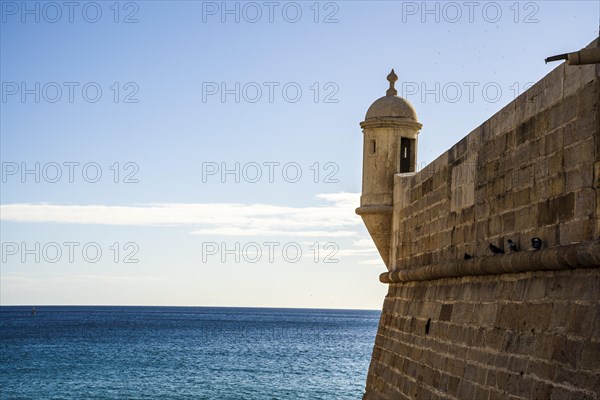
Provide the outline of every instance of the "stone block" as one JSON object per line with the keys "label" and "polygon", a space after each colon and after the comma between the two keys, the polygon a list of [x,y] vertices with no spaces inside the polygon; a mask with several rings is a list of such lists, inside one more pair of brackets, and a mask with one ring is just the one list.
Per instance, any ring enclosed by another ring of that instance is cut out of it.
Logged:
{"label": "stone block", "polygon": [[594,162],[595,156],[595,152],[594,137],[587,137],[576,142],[564,150],[564,166],[567,171],[579,168],[583,165]]}
{"label": "stone block", "polygon": [[[537,300],[546,298],[546,288],[547,280],[542,278],[532,278],[528,280],[527,285],[525,297],[528,300]],[[528,244],[524,246],[522,244],[521,248],[527,248]]]}
{"label": "stone block", "polygon": [[534,165],[530,164],[514,170],[512,177],[512,186],[515,190],[533,186],[534,180],[534,169],[535,171]]}
{"label": "stone block", "polygon": [[549,400],[569,400],[571,392],[561,387],[552,387],[551,392],[551,396],[550,394]]}
{"label": "stone block", "polygon": [[530,398],[533,400],[548,400],[551,395],[552,387],[549,383],[537,380],[535,380],[532,385],[532,389]]}
{"label": "stone block", "polygon": [[[528,374],[533,375],[545,381],[551,380],[555,377],[557,367],[555,363],[547,362],[546,361],[530,360],[527,369]],[[550,337],[550,344],[554,345],[553,342],[554,337]]]}
{"label": "stone block", "polygon": [[577,94],[577,115],[581,117],[593,112],[593,111],[597,109],[599,96],[599,89],[600,87],[598,78],[597,80],[593,80],[584,86]]}
{"label": "stone block", "polygon": [[551,132],[544,135],[543,138],[543,155],[549,155],[561,150],[564,146],[563,137],[564,128],[558,128]]}
{"label": "stone block", "polygon": [[554,344],[554,348],[552,356],[552,360],[569,366],[574,369],[580,359],[583,346],[583,342],[579,340],[573,340],[563,336],[555,337]]}
{"label": "stone block", "polygon": [[539,332],[532,328],[531,331],[532,335],[534,335],[534,346],[533,350],[531,354],[534,354],[536,358],[543,360],[550,360],[552,356],[554,348],[553,347],[553,342],[554,336]]}
{"label": "stone block", "polygon": [[596,79],[595,65],[582,65],[578,66],[570,65],[565,65],[564,72],[564,97],[568,97],[580,92],[590,83]]}
{"label": "stone block", "polygon": [[[596,372],[590,372],[583,370],[573,368],[569,366],[562,365],[557,367],[556,374],[553,380],[558,383],[566,383],[570,386],[578,389],[579,390],[586,390],[593,393],[599,393],[600,387],[600,373]],[[578,395],[581,393],[573,393]]]}
{"label": "stone block", "polygon": [[530,208],[526,207],[520,209],[516,211],[515,230],[519,232],[522,232],[528,229],[532,226],[534,226],[534,222],[537,212],[537,208],[534,213]]}
{"label": "stone block", "polygon": [[559,228],[560,236],[560,244],[566,244],[579,243],[594,239],[594,221],[591,219],[581,219],[576,221],[572,221],[560,224]]}
{"label": "stone block", "polygon": [[565,181],[565,191],[572,192],[584,188],[592,186],[593,176],[593,167],[591,163],[587,165],[582,165],[577,169],[566,172]]}
{"label": "stone block", "polygon": [[[583,138],[589,137],[593,135],[597,128],[597,116],[594,112],[590,112],[577,118],[574,122],[574,130],[571,135],[573,135],[571,139],[573,143]],[[566,131],[565,133],[565,143],[572,143],[567,140]],[[568,128],[571,124],[567,124],[564,128]]]}
{"label": "stone block", "polygon": [[536,136],[535,127],[536,120],[533,118],[529,119],[529,120],[522,122],[516,126],[515,138],[516,142],[516,146],[518,147],[525,143],[529,141]]}
{"label": "stone block", "polygon": [[561,174],[559,175],[555,175],[547,179],[548,188],[547,195],[546,199],[547,198],[557,197],[565,192],[566,182],[566,175]]}
{"label": "stone block", "polygon": [[574,193],[568,193],[568,194],[538,203],[538,211],[537,218],[538,226],[542,226],[552,224],[558,222],[564,222],[573,218],[574,212],[574,204],[575,198]]}
{"label": "stone block", "polygon": [[566,333],[573,336],[578,336],[584,338],[591,338],[590,334],[592,329],[595,318],[598,314],[598,310],[594,305],[574,304],[570,304],[568,310],[569,312],[567,320]]}

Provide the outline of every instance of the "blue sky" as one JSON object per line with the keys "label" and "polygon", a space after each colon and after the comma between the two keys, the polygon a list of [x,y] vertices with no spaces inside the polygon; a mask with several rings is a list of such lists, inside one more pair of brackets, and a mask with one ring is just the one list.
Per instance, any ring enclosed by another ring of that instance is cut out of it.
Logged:
{"label": "blue sky", "polygon": [[[2,255],[0,303],[5,304],[118,304],[359,308],[379,308],[386,289],[377,279],[385,269],[358,216],[354,215],[361,183],[362,134],[359,125],[371,103],[386,93],[388,71],[393,67],[399,76],[398,89],[414,106],[423,125],[419,142],[418,161],[422,165],[429,163],[557,65],[543,63],[545,57],[583,48],[598,35],[600,5],[595,1],[499,2],[342,1],[336,2],[208,2],[194,1],[74,2],[72,10],[62,2],[0,2],[1,147],[2,169],[1,215]],[[34,170],[40,171],[22,175],[23,168]]]}

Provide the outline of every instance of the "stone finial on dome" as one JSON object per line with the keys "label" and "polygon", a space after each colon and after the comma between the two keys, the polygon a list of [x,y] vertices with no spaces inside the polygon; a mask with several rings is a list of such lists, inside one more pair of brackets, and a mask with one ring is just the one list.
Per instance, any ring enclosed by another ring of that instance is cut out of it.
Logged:
{"label": "stone finial on dome", "polygon": [[394,86],[396,81],[398,80],[398,76],[395,73],[393,68],[390,73],[387,77],[387,79],[390,83],[390,87],[386,92],[386,96],[395,96],[397,95],[397,91]]}
{"label": "stone finial on dome", "polygon": [[400,118],[417,122],[417,117],[416,112],[411,104],[404,98],[397,96],[398,92],[395,87],[395,83],[399,80],[393,68],[387,77],[390,85],[386,92],[386,95],[376,100],[369,108],[366,115],[365,120],[373,118]]}

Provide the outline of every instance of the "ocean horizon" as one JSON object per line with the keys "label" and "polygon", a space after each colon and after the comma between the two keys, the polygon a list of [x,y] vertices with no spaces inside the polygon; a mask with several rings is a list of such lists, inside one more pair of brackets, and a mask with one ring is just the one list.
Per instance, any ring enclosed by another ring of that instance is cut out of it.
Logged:
{"label": "ocean horizon", "polygon": [[205,399],[358,399],[362,397],[380,313],[376,310],[234,307],[156,306],[35,306],[35,314],[31,306],[0,306],[0,394],[3,399],[71,398],[108,399],[120,398],[143,399],[153,398],[170,399],[190,398]]}

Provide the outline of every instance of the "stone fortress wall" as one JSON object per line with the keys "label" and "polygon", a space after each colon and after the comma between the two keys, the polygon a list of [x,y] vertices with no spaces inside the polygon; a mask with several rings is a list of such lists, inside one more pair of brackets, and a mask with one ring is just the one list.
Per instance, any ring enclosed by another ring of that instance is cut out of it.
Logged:
{"label": "stone fortress wall", "polygon": [[[362,127],[365,131],[365,160],[360,213],[388,268],[379,280],[389,284],[372,357],[364,399],[533,399],[600,400],[600,64],[576,66],[562,64],[418,173],[394,173],[389,199],[382,188],[368,182],[374,163],[367,159],[373,137],[391,134],[387,124],[378,131],[369,131],[376,121],[368,116]],[[543,240],[542,250],[529,250],[532,236]],[[506,240],[512,239],[522,251],[510,254]],[[506,254],[491,255],[490,243],[504,249]],[[389,178],[376,176],[372,182],[389,182]],[[405,124],[397,130],[404,137]],[[598,47],[597,39],[588,47]]]}
{"label": "stone fortress wall", "polygon": [[594,164],[598,159],[598,65],[570,66],[562,64],[417,174],[396,174],[394,185],[394,209],[397,213],[393,225],[394,259],[402,269],[463,258],[465,252],[475,257],[489,254],[489,242],[507,249],[506,239],[510,238],[524,249],[530,248],[530,237],[543,238],[546,247],[589,241],[599,236],[599,215],[596,206],[598,175],[594,176]]}

